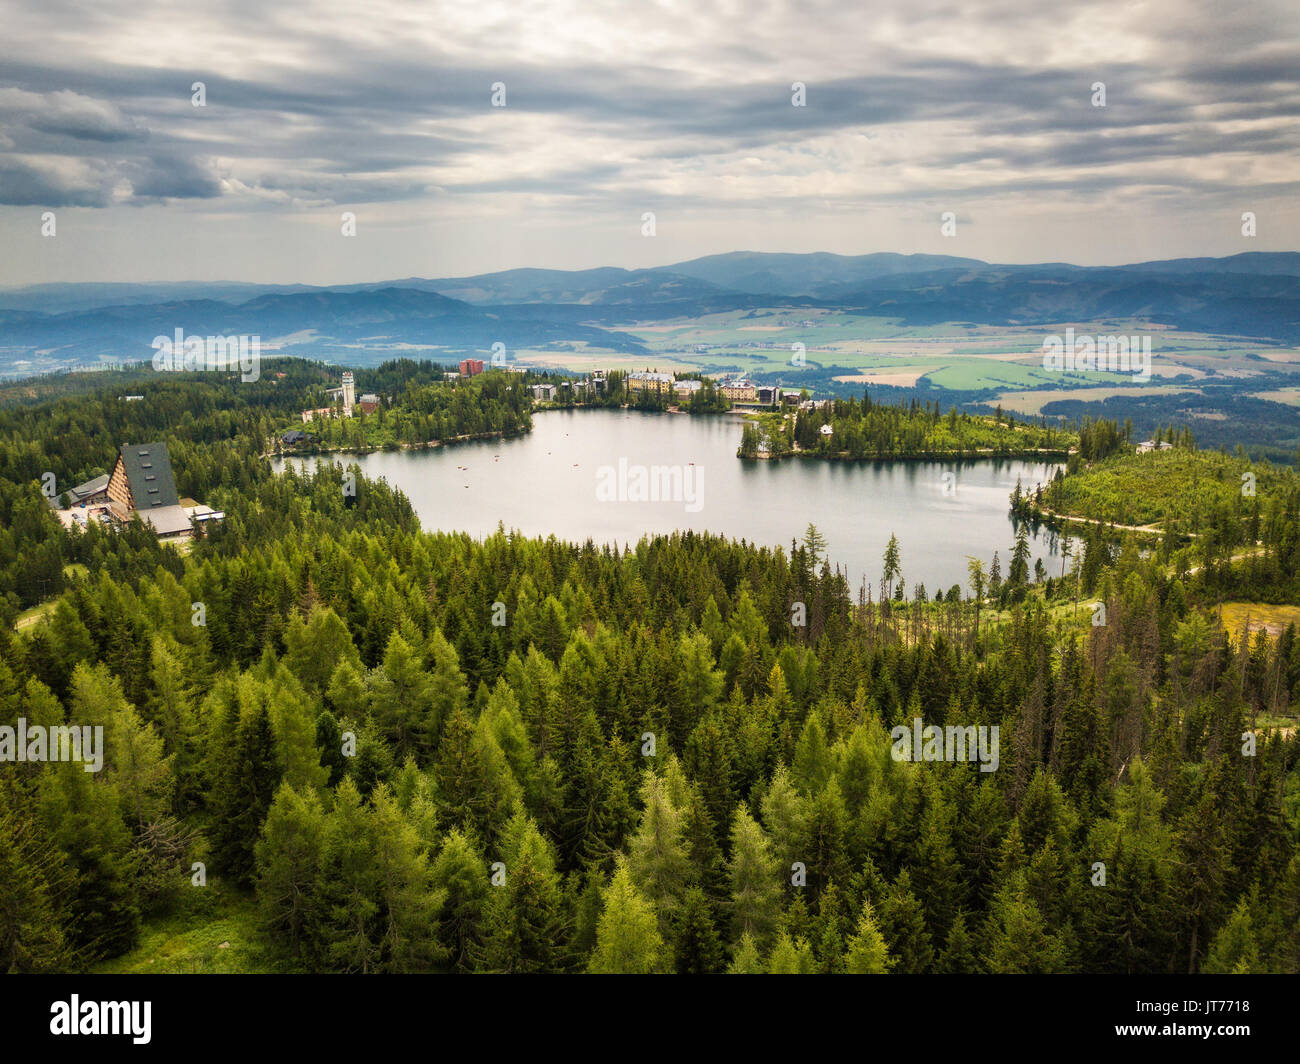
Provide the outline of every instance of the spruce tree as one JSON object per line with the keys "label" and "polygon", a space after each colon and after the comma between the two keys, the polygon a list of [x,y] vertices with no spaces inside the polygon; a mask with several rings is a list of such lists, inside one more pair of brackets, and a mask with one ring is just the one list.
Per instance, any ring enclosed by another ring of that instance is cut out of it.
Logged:
{"label": "spruce tree", "polygon": [[594,974],[649,974],[663,971],[667,961],[665,944],[659,930],[654,907],[636,888],[625,862],[619,859],[609,888],[605,892],[604,907],[597,926],[597,942],[587,969]]}
{"label": "spruce tree", "polygon": [[870,901],[865,901],[854,933],[847,946],[843,961],[843,971],[847,974],[888,974],[894,963],[879,927]]}

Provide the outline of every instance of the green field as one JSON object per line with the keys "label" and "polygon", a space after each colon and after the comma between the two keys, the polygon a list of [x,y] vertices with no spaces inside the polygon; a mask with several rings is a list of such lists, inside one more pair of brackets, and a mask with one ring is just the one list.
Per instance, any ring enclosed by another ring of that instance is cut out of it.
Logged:
{"label": "green field", "polygon": [[1221,608],[1224,628],[1233,639],[1239,638],[1244,627],[1248,625],[1251,633],[1261,630],[1267,631],[1270,636],[1276,637],[1290,625],[1294,624],[1300,627],[1300,606],[1271,604],[1260,602],[1224,602]]}
{"label": "green field", "polygon": [[251,897],[225,892],[218,885],[192,889],[212,892],[206,903],[192,906],[189,910],[146,923],[137,946],[126,954],[98,964],[91,970],[98,974],[239,974],[290,971],[265,947],[265,939],[258,927],[256,905]]}
{"label": "green field", "polygon": [[[654,353],[651,362],[663,368],[778,374],[790,368],[791,344],[804,343],[808,363],[871,375],[867,382],[911,386],[919,377],[940,388],[957,391],[1005,390],[1017,408],[1029,412],[1023,393],[1091,388],[1089,399],[1098,399],[1098,390],[1152,389],[1179,380],[1184,390],[1209,377],[1241,380],[1247,392],[1251,378],[1300,363],[1300,352],[1269,345],[1168,330],[1137,320],[1072,323],[1077,335],[1152,335],[1152,381],[1136,382],[1130,376],[1105,373],[1054,373],[1041,368],[1043,337],[1064,334],[1066,324],[1018,327],[951,324],[903,326],[899,319],[867,317],[839,310],[776,307],[714,314],[692,319],[625,323],[616,327],[639,338]],[[539,362],[580,365],[572,358],[553,350],[536,352]],[[603,360],[609,364],[646,364],[646,356],[620,355]],[[1299,388],[1267,397],[1300,404]],[[575,352],[584,366],[594,352]]]}

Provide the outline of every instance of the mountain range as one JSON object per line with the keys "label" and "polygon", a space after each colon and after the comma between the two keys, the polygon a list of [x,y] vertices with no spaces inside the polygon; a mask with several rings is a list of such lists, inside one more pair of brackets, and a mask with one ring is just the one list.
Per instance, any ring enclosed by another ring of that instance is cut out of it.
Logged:
{"label": "mountain range", "polygon": [[144,284],[47,284],[0,291],[0,372],[23,372],[150,357],[152,338],[181,328],[188,334],[253,334],[292,353],[337,355],[342,348],[391,355],[405,348],[487,351],[497,341],[514,348],[585,344],[636,354],[647,350],[626,326],[771,306],[827,308],[919,326],[947,322],[1015,326],[1134,318],[1177,328],[1291,344],[1300,342],[1300,252],[1269,252],[1091,267],[1059,263],[1012,265],[939,255],[732,252],[648,269],[599,268],[575,271],[529,268],[442,279],[416,278],[326,287],[193,282]]}

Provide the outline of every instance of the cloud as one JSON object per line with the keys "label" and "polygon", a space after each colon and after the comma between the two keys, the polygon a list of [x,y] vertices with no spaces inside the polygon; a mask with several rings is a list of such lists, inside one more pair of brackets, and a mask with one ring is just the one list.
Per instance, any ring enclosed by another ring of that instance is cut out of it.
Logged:
{"label": "cloud", "polygon": [[221,195],[222,186],[207,160],[189,157],[175,157],[170,159],[150,158],[129,161],[119,168],[120,175],[129,182],[132,196],[139,199],[193,199],[211,198]]}
{"label": "cloud", "polygon": [[99,142],[117,142],[147,136],[147,130],[109,101],[90,97],[68,90],[43,93],[10,87],[0,89],[0,117],[8,127],[23,126],[36,133]]}
{"label": "cloud", "polygon": [[[782,205],[792,210],[869,213],[911,203],[927,216],[937,201],[966,209],[1026,194],[1064,209],[1109,203],[1165,205],[1182,194],[1189,217],[1229,202],[1286,195],[1300,179],[1300,12],[1290,0],[1263,0],[1226,21],[1213,0],[1181,0],[1160,11],[1115,0],[1062,9],[1030,0],[884,0],[867,8],[826,0],[625,3],[621,0],[542,0],[527,4],[438,4],[416,10],[398,0],[373,0],[362,17],[347,0],[309,0],[290,6],[238,0],[160,16],[156,2],[115,8],[83,0],[48,0],[9,15],[0,58],[0,204],[69,203],[107,208],[161,204],[246,216],[370,205],[424,219],[541,218],[558,227],[655,207],[696,211],[718,233]],[[1106,83],[1107,107],[1092,107],[1092,84]],[[492,85],[506,85],[507,107],[491,107]],[[193,82],[206,85],[206,107],[191,106]],[[790,105],[795,81],[806,84],[806,107]]]}
{"label": "cloud", "polygon": [[13,156],[0,156],[0,203],[18,206],[37,206],[49,208],[70,206],[103,207],[111,203],[111,187],[107,181],[94,176],[90,167],[57,159],[31,160]]}

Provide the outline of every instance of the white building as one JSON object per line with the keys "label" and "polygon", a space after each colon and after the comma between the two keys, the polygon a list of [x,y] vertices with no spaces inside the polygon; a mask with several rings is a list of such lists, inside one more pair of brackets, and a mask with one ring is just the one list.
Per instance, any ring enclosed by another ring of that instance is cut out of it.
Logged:
{"label": "white building", "polygon": [[342,395],[343,415],[351,418],[355,402],[355,387],[353,374],[349,371],[345,371],[342,375]]}
{"label": "white building", "polygon": [[1173,449],[1173,445],[1166,441],[1162,441],[1158,444],[1153,440],[1140,441],[1136,446],[1136,454],[1145,454],[1157,450],[1163,451]]}

